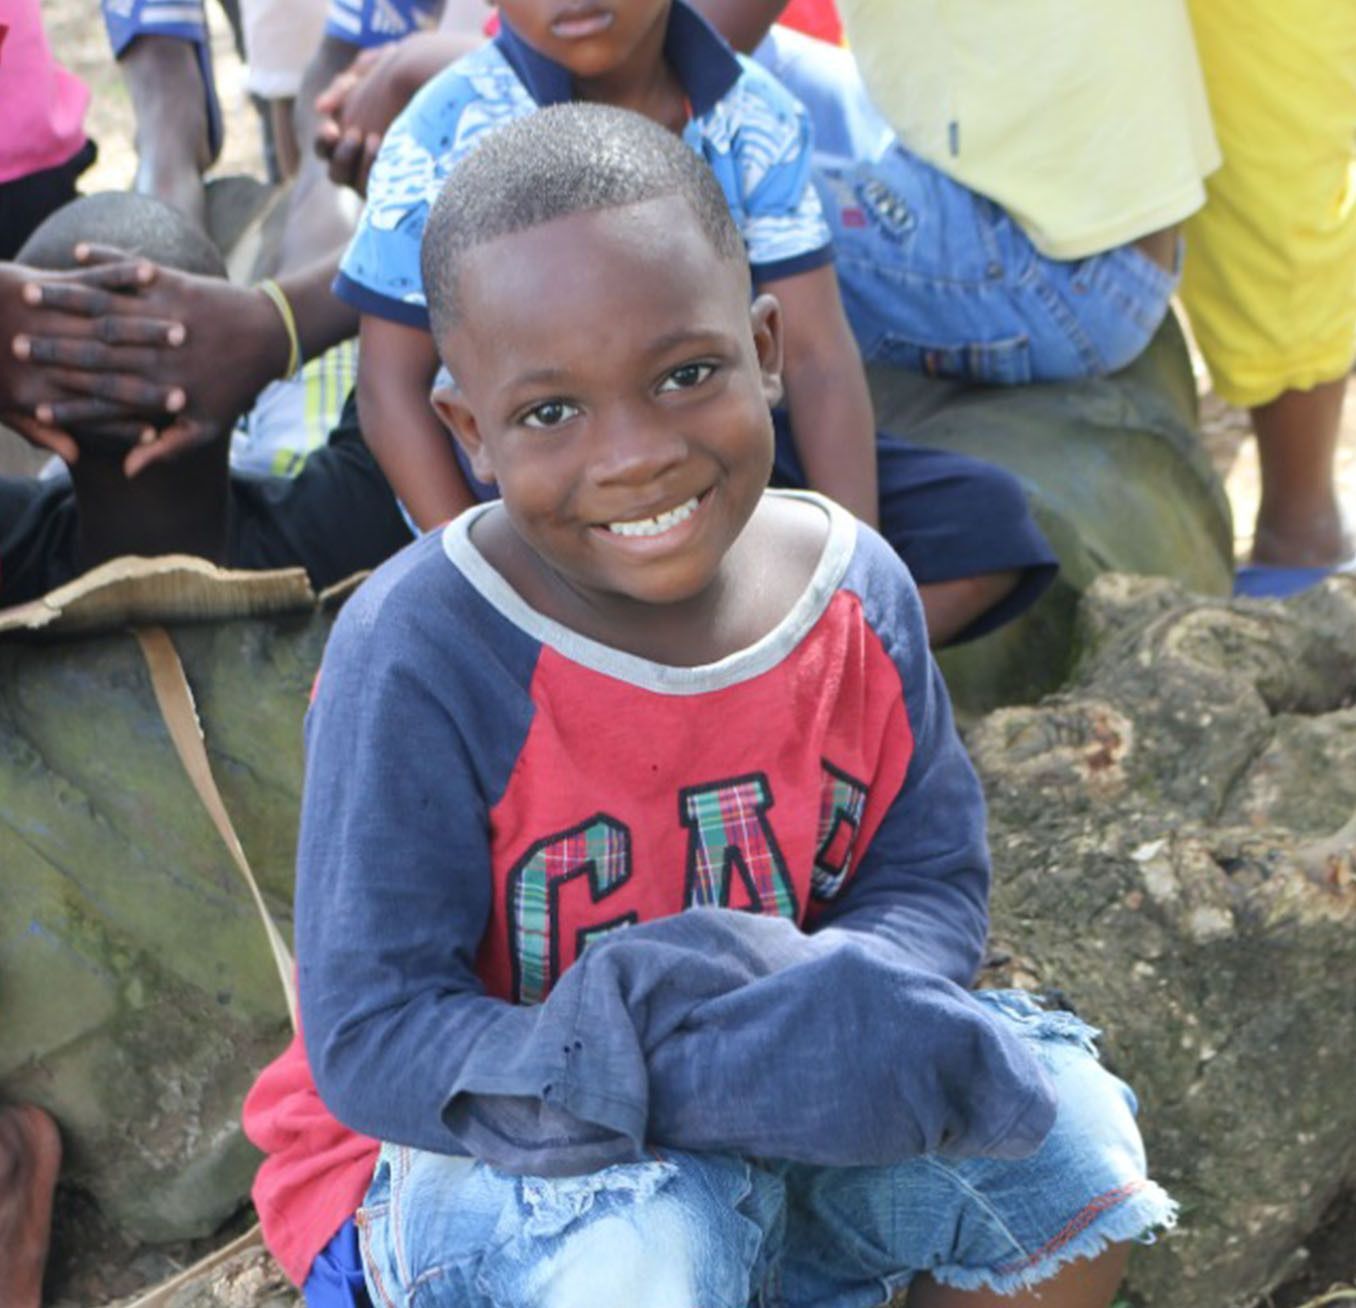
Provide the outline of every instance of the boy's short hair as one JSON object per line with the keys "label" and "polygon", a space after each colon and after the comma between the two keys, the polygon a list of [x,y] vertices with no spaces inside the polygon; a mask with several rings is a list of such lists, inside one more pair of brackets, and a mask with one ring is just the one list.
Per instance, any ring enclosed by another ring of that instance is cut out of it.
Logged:
{"label": "boy's short hair", "polygon": [[458,285],[464,255],[481,244],[577,213],[608,209],[676,195],[685,199],[718,257],[741,263],[747,275],[747,253],[719,184],[705,161],[676,135],[637,113],[599,104],[575,102],[542,109],[494,130],[451,171],[429,216],[421,247],[421,272],[433,333],[439,341],[459,318]]}
{"label": "boy's short hair", "polygon": [[113,246],[179,271],[223,278],[228,274],[222,256],[206,232],[180,211],[152,197],[129,192],[108,191],[77,198],[53,213],[33,232],[15,257],[16,262],[47,271],[62,271],[78,267],[73,252],[77,243],[90,242]]}

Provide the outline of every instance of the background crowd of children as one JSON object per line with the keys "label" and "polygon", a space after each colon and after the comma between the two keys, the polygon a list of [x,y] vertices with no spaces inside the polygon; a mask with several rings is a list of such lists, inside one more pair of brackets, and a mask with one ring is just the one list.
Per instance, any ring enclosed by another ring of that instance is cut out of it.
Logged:
{"label": "background crowd of children", "polygon": [[[1332,472],[1352,339],[1353,207],[1350,187],[1353,41],[1343,10],[1317,4],[1312,15],[1164,0],[1129,18],[1086,7],[1051,10],[1039,23],[994,17],[983,2],[935,15],[926,5],[841,6],[852,53],[780,29],[758,55],[809,108],[815,132],[814,183],[837,255],[835,270],[853,339],[866,360],[1007,385],[1107,372],[1131,360],[1151,336],[1182,273],[1182,292],[1218,394],[1250,411],[1259,444],[1262,493],[1243,590],[1307,581],[1351,556]],[[262,398],[240,386],[227,402],[187,361],[158,362],[155,379],[180,378],[186,414],[153,448],[166,453],[240,419],[233,462],[238,471],[295,472],[332,429],[355,370],[366,396],[366,436],[389,478],[395,456],[382,456],[383,414],[403,388],[354,365],[351,315],[328,289],[357,205],[325,177],[363,189],[382,138],[404,104],[433,73],[483,41],[484,13],[464,3],[432,8],[254,5],[243,7],[249,89],[267,106],[273,160],[296,177],[271,265],[247,269],[255,280],[321,262],[295,310],[310,371]],[[220,119],[205,17],[189,5],[107,5],[105,22],[137,115],[137,188],[202,219],[202,174],[219,147]],[[0,150],[0,252],[11,258],[38,217],[72,193],[94,150],[81,129],[85,92],[46,49],[36,4],[22,3],[9,16],[0,105],[20,127]],[[465,477],[426,452],[445,448],[419,396],[426,360],[398,417],[405,447],[427,447],[415,486],[392,484],[420,526],[466,501]],[[6,486],[10,583],[0,603],[27,598],[96,558],[67,555],[50,568],[49,535],[13,534],[23,498]],[[708,14],[743,48],[755,48],[783,5],[707,1]],[[49,385],[19,376],[0,399],[13,427],[24,429],[39,403],[83,384],[67,375]],[[799,0],[785,18],[834,42],[845,35],[833,6]],[[412,338],[384,329],[382,312],[363,312],[363,338],[390,378],[383,350]],[[802,469],[826,488],[857,473],[813,457]],[[9,306],[10,335],[66,328]],[[236,551],[235,562],[313,562],[287,545],[279,553]],[[144,388],[136,421],[163,427],[167,416]],[[51,500],[23,516],[51,526]],[[154,307],[184,318],[191,306],[175,301]],[[793,451],[802,457],[815,439],[803,431]],[[70,450],[27,425],[28,437]],[[314,315],[332,317],[308,340]],[[16,583],[18,554],[31,576]]]}

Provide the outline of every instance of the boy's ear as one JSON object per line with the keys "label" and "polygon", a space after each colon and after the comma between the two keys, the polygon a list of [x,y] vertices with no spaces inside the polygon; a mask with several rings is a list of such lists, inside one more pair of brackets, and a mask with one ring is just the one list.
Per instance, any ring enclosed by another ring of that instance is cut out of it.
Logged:
{"label": "boy's ear", "polygon": [[776,405],[783,396],[782,372],[783,356],[783,337],[781,306],[774,296],[765,293],[757,296],[750,307],[751,326],[762,379],[762,389],[770,407]]}
{"label": "boy's ear", "polygon": [[496,479],[487,449],[481,436],[475,415],[458,388],[453,385],[435,388],[430,397],[433,408],[465,453],[477,478],[484,483],[494,483]]}

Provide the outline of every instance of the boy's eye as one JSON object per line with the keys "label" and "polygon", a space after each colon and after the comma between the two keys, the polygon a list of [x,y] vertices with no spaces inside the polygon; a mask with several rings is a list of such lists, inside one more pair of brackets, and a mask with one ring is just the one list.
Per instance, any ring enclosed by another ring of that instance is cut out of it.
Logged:
{"label": "boy's eye", "polygon": [[715,365],[705,362],[695,362],[682,365],[672,370],[662,381],[659,388],[660,392],[688,389],[700,385],[715,371]]}
{"label": "boy's eye", "polygon": [[578,407],[562,400],[551,400],[537,405],[523,414],[520,420],[527,428],[548,429],[561,425],[579,412]]}

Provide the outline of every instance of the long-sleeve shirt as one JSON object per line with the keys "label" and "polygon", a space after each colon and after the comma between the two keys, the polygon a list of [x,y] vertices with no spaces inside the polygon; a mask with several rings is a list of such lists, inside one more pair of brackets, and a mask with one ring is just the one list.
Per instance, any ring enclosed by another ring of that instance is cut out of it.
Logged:
{"label": "long-sleeve shirt", "polygon": [[985,938],[988,867],[980,787],[956,734],[910,577],[885,542],[825,500],[809,496],[830,521],[814,577],[782,623],[755,644],[705,668],[661,666],[588,640],[528,607],[473,546],[474,510],[383,567],[348,604],[333,631],[307,727],[308,762],[298,866],[297,935],[305,1044],[321,1095],[340,1121],[370,1137],[451,1153],[472,1153],[504,1168],[553,1174],[637,1158],[651,1142],[834,1164],[883,1162],[928,1151],[1018,1153],[1034,1149],[1052,1119],[1049,1089],[1033,1061],[966,995]]}

